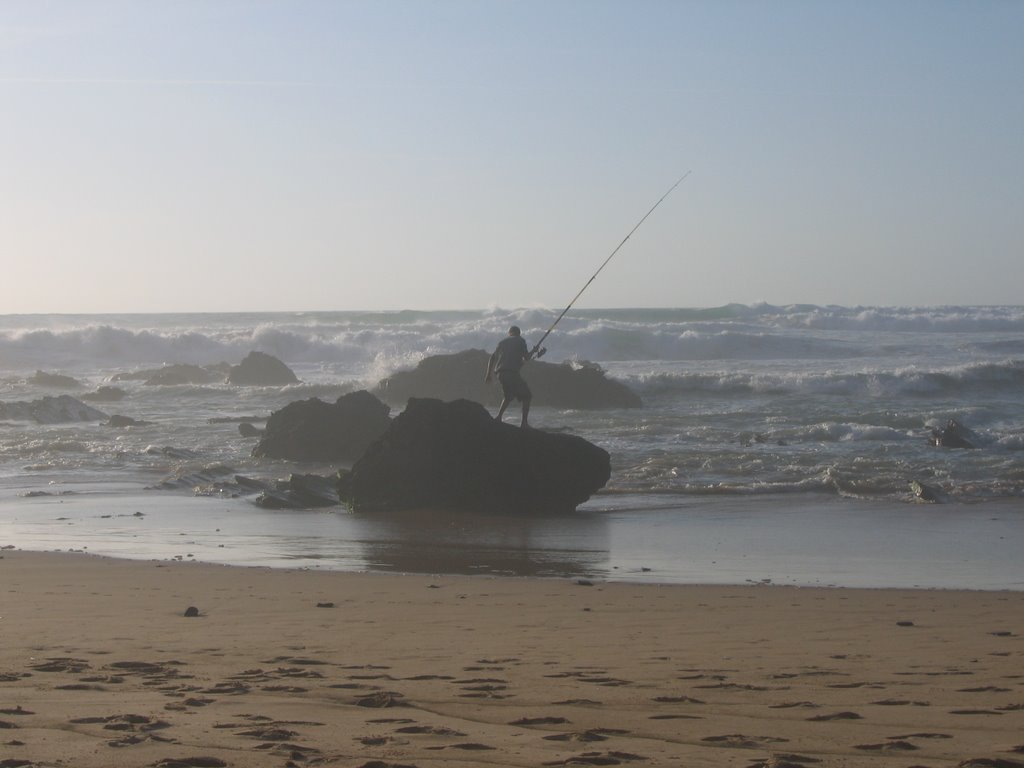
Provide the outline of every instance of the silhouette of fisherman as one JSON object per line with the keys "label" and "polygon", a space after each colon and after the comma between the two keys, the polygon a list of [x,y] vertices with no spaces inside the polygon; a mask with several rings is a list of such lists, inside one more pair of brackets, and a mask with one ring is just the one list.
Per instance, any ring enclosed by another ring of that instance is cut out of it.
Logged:
{"label": "silhouette of fisherman", "polygon": [[528,428],[528,417],[532,396],[530,389],[520,374],[520,369],[532,356],[518,326],[511,326],[507,336],[499,343],[489,359],[485,379],[488,383],[492,381],[494,373],[497,374],[503,393],[503,398],[495,419],[500,421],[512,400],[519,400],[522,405],[522,414],[521,427]]}

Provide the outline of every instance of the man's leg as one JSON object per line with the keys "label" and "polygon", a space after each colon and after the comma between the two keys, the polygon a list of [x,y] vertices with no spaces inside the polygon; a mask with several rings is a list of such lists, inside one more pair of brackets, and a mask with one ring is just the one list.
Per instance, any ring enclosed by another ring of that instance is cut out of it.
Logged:
{"label": "man's leg", "polygon": [[504,397],[500,405],[499,410],[495,418],[497,421],[501,421],[504,414],[509,405],[510,401],[508,397]]}
{"label": "man's leg", "polygon": [[528,420],[528,416],[530,408],[531,401],[531,397],[526,397],[522,402],[522,416],[521,427],[525,428],[529,427]]}

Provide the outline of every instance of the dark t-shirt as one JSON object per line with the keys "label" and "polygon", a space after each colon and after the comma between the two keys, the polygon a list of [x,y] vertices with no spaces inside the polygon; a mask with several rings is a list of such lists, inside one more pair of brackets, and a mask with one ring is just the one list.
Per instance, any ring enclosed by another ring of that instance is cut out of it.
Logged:
{"label": "dark t-shirt", "polygon": [[496,358],[494,370],[499,373],[503,371],[518,371],[523,365],[527,358],[529,351],[525,340],[520,336],[507,336],[498,344],[494,354]]}

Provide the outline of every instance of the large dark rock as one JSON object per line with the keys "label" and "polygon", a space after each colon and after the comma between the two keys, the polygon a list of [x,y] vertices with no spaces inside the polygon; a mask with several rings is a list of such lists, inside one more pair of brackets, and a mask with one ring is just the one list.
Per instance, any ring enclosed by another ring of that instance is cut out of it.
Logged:
{"label": "large dark rock", "polygon": [[382,437],[371,445],[348,474],[342,472],[339,484],[341,495],[358,511],[396,509],[441,508],[535,512],[571,511],[606,484],[611,474],[609,453],[579,437],[511,426],[495,421],[482,405],[465,399],[450,402],[412,398]]}
{"label": "large dark rock", "polygon": [[370,443],[382,435],[390,424],[389,407],[365,390],[342,395],[333,405],[315,398],[294,402],[271,414],[260,442],[253,449],[252,456],[305,461],[327,462],[348,461],[358,458]]}
{"label": "large dark rock", "polygon": [[[404,403],[411,397],[426,397],[444,400],[466,399],[486,404],[495,404],[501,401],[501,390],[496,378],[490,385],[483,381],[490,354],[483,350],[469,350],[454,354],[426,357],[414,370],[398,372],[378,384],[375,393],[387,402]],[[600,409],[641,407],[640,397],[622,383],[609,379],[600,367],[591,363],[568,363],[556,364],[533,360],[523,367],[522,374],[533,392],[533,405],[569,409]]]}
{"label": "large dark rock", "polygon": [[280,386],[297,383],[299,380],[291,369],[284,363],[277,358],[263,352],[253,351],[248,354],[239,365],[231,367],[227,380],[229,384],[241,386]]}

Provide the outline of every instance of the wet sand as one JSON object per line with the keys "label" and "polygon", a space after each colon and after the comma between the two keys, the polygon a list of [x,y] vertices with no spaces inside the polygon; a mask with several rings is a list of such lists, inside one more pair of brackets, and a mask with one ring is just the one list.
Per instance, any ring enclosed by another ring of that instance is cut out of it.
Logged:
{"label": "wet sand", "polygon": [[1024,766],[1024,592],[828,589],[781,586],[693,586],[610,583],[580,578],[548,579],[346,573],[127,560],[4,550],[0,567],[0,764],[7,766],[452,766],[632,765],[637,766],[964,766],[968,768]]}

